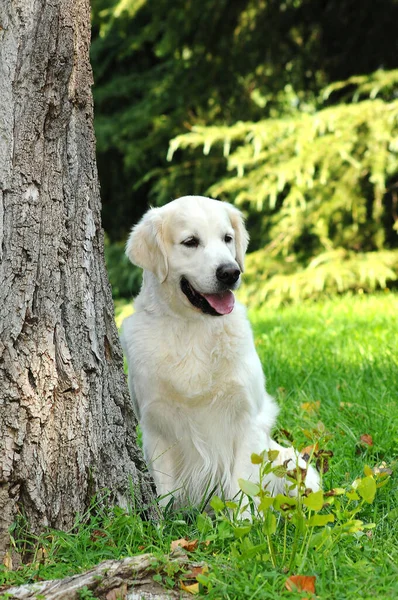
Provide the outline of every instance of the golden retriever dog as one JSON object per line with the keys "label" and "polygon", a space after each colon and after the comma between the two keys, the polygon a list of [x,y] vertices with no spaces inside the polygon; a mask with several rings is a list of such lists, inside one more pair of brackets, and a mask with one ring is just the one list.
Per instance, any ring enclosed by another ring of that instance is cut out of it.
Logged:
{"label": "golden retriever dog", "polygon": [[[144,270],[142,288],[134,303],[135,313],[123,322],[121,340],[128,364],[128,380],[131,397],[142,430],[144,454],[160,497],[166,505],[172,495],[179,505],[200,504],[205,494],[215,489],[226,498],[233,498],[239,490],[238,479],[258,481],[259,467],[251,463],[251,454],[269,450],[279,450],[275,464],[285,464],[292,470],[298,465],[306,470],[305,485],[315,490],[319,490],[319,478],[316,471],[305,463],[293,448],[282,447],[270,438],[279,411],[275,401],[265,390],[265,380],[245,308],[235,300],[234,292],[240,284],[248,238],[241,213],[230,204],[201,196],[187,196],[175,200],[162,207],[150,209],[132,230],[125,249],[130,260]],[[286,491],[287,480],[270,473],[266,483],[271,495]]]}

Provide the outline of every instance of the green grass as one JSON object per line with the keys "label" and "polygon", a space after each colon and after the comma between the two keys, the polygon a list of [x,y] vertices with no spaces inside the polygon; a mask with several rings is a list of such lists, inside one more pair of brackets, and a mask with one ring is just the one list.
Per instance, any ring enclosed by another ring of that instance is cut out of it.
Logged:
{"label": "green grass", "polygon": [[[371,296],[348,296],[319,303],[307,303],[276,310],[264,309],[250,313],[258,350],[266,373],[268,390],[277,397],[281,408],[277,437],[283,440],[289,431],[299,449],[308,444],[309,431],[324,429],[327,433],[327,448],[335,453],[323,481],[325,489],[347,486],[358,477],[363,477],[366,464],[372,468],[385,462],[394,472],[398,453],[398,297],[390,293]],[[60,577],[83,570],[105,559],[150,551],[161,557],[169,552],[171,540],[184,537],[200,540],[192,559],[206,562],[210,571],[202,578],[202,590],[209,599],[251,600],[257,599],[302,598],[304,594],[288,592],[284,588],[287,564],[281,562],[284,542],[289,557],[293,546],[294,527],[289,525],[285,536],[283,518],[272,537],[278,559],[277,568],[272,566],[263,521],[256,519],[246,532],[220,510],[216,519],[201,515],[194,509],[179,513],[168,512],[159,523],[143,522],[135,510],[107,509],[97,502],[88,514],[77,519],[76,526],[67,533],[49,531],[38,539],[30,538],[21,521],[13,533],[19,547],[28,545],[30,563],[13,572],[0,567],[0,583],[23,583],[39,579]],[[386,486],[380,488],[373,503],[365,503],[356,517],[366,523],[375,523],[374,529],[344,535],[331,546],[302,553],[292,563],[292,573],[316,576],[316,594],[318,599],[339,600],[359,598],[390,599],[398,598],[398,494],[395,471]],[[180,577],[165,567],[162,577],[167,586]],[[373,445],[364,444],[360,439],[364,433],[372,437]],[[341,520],[347,519],[348,509],[341,506]],[[127,309],[119,302],[118,312]],[[338,512],[337,504],[329,509]]]}

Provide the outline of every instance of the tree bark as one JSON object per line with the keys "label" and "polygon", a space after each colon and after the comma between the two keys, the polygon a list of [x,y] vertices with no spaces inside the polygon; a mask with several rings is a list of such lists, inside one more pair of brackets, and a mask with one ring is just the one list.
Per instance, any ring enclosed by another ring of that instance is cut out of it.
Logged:
{"label": "tree bark", "polygon": [[118,502],[127,502],[130,478],[138,506],[144,506],[153,500],[151,484],[135,440],[135,422],[124,378],[122,356],[113,316],[113,305],[103,257],[103,235],[101,230],[99,189],[96,166],[91,87],[92,75],[89,62],[90,22],[89,0],[2,0],[0,6],[0,558],[7,547],[7,531],[19,511],[24,513],[33,531],[46,526],[70,528],[76,513],[85,510],[93,494],[107,487]]}

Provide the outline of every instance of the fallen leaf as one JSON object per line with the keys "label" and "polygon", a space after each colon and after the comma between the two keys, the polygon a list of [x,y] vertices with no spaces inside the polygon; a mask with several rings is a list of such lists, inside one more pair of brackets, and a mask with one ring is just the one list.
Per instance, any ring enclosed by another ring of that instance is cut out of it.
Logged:
{"label": "fallen leaf", "polygon": [[301,409],[305,412],[309,414],[314,414],[319,412],[320,408],[320,401],[318,400],[319,401],[310,402],[306,402],[301,404]]}
{"label": "fallen leaf", "polygon": [[191,594],[198,594],[199,592],[199,583],[195,583],[190,585],[186,585],[181,581],[180,583],[181,589]]}
{"label": "fallen leaf", "polygon": [[307,591],[315,594],[315,586],[316,576],[292,575],[286,580],[285,585],[286,589],[291,592],[302,591]]}
{"label": "fallen leaf", "polygon": [[102,530],[98,529],[94,529],[91,534],[90,539],[91,541],[95,541],[100,538],[106,538],[107,536],[107,534]]}
{"label": "fallen leaf", "polygon": [[360,441],[364,444],[369,446],[373,446],[373,440],[371,435],[368,434],[364,434],[360,436]]}
{"label": "fallen leaf", "polygon": [[192,580],[196,579],[197,576],[204,573],[208,571],[208,567],[206,566],[194,566],[187,572],[183,574],[183,580]]}
{"label": "fallen leaf", "polygon": [[106,600],[122,600],[126,598],[127,594],[127,585],[128,584],[124,583],[119,587],[111,590],[106,594]]}
{"label": "fallen leaf", "polygon": [[13,569],[13,563],[11,553],[11,552],[9,549],[4,556],[3,561],[3,565],[4,565],[6,569],[11,570]]}
{"label": "fallen leaf", "polygon": [[187,552],[191,552],[196,549],[198,545],[198,541],[197,539],[193,540],[187,540],[186,538],[182,538],[182,539],[172,541],[170,546],[170,550],[172,551],[178,548],[182,548],[186,550]]}

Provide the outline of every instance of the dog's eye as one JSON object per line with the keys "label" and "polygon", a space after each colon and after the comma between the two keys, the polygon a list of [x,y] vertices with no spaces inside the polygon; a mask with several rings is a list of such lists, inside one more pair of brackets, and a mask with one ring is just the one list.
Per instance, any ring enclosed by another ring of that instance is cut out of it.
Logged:
{"label": "dog's eye", "polygon": [[229,234],[226,234],[224,238],[224,241],[227,243],[229,243],[233,241],[233,237]]}
{"label": "dog's eye", "polygon": [[191,247],[195,248],[199,246],[199,239],[193,236],[181,242],[181,244],[187,247]]}

